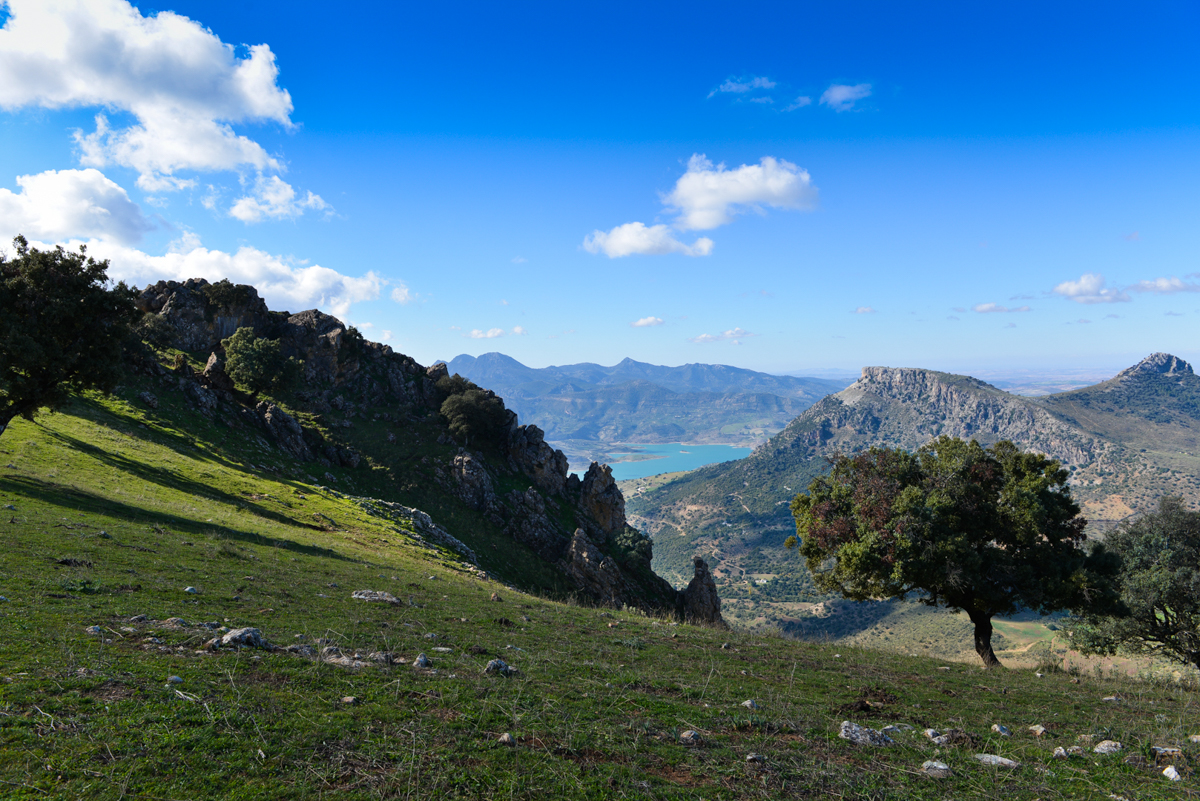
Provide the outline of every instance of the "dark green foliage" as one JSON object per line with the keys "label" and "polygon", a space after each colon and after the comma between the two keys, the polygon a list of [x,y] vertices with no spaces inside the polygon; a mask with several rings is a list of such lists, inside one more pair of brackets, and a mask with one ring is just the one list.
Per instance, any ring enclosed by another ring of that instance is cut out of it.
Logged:
{"label": "dark green foliage", "polygon": [[256,396],[264,390],[287,391],[299,381],[302,363],[293,357],[284,358],[279,341],[256,337],[252,328],[244,327],[238,329],[232,336],[222,341],[226,357],[225,371],[235,382],[247,388]]}
{"label": "dark green foliage", "polygon": [[507,437],[510,416],[505,407],[503,400],[492,391],[483,389],[457,373],[452,375],[444,376],[436,382],[436,388],[443,399],[440,409],[441,416],[448,423],[451,433],[468,444],[497,446]]}
{"label": "dark green foliage", "polygon": [[1101,608],[1112,601],[1116,562],[1099,547],[1090,556],[1083,548],[1085,522],[1068,491],[1068,472],[1041,454],[1023,453],[1007,440],[988,448],[956,438],[940,437],[914,453],[880,447],[834,460],[830,474],[812,481],[808,494],[797,495],[791,506],[801,540],[800,548],[819,588],[855,600],[902,598],[915,593],[923,603],[965,611],[975,625],[976,649],[987,667],[999,664],[991,648],[991,617],[1028,609],[1046,614],[1059,609]]}
{"label": "dark green foliage", "polygon": [[1073,644],[1085,652],[1112,654],[1120,649],[1139,654],[1151,654],[1200,668],[1200,513],[1187,511],[1179,497],[1161,498],[1158,511],[1122,525],[1108,535],[1105,543],[1110,552],[1121,560],[1121,615],[1085,614],[1073,622]]}
{"label": "dark green foliage", "polygon": [[473,442],[477,445],[498,445],[507,433],[508,427],[508,414],[505,409],[503,400],[490,391],[474,388],[461,393],[449,396],[441,405],[440,414],[447,421],[451,434],[469,444]]}
{"label": "dark green foliage", "polygon": [[256,294],[254,288],[248,285],[235,285],[227,279],[222,280],[209,285],[203,289],[204,294],[211,305],[217,308],[230,308],[247,301]]}
{"label": "dark green foliage", "polygon": [[631,526],[626,526],[623,531],[616,535],[613,542],[613,553],[621,563],[632,566],[643,566],[649,570],[653,554],[653,543],[652,539]]}
{"label": "dark green foliage", "polygon": [[31,420],[39,409],[62,407],[73,393],[90,388],[110,392],[121,376],[121,350],[136,314],[133,291],[122,283],[107,289],[107,261],[95,262],[82,246],[77,254],[59,247],[45,252],[29,248],[27,241],[19,235],[14,241],[16,252],[14,259],[0,253],[0,435],[17,415]]}

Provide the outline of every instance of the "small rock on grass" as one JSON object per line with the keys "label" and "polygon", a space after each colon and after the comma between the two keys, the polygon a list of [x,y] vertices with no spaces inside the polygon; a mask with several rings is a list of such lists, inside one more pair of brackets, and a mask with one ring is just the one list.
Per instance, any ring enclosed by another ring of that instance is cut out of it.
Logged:
{"label": "small rock on grass", "polygon": [[491,602],[503,602],[501,597],[498,593],[492,592],[490,597]]}
{"label": "small rock on grass", "polygon": [[1200,743],[1200,734],[1193,734],[1188,737],[1189,742],[1194,743]]}
{"label": "small rock on grass", "polygon": [[511,733],[506,732],[498,738],[498,744],[508,747],[515,747],[517,743],[515,739]]}
{"label": "small rock on grass", "polygon": [[1109,740],[1104,740],[1098,744],[1093,748],[1093,752],[1097,754],[1109,754],[1116,753],[1123,750],[1123,745],[1119,741]]}
{"label": "small rock on grass", "polygon": [[1000,724],[993,724],[990,730],[996,733],[1003,737],[1011,737],[1011,731],[1006,727]]}
{"label": "small rock on grass", "polygon": [[699,732],[692,730],[686,730],[679,735],[679,742],[683,745],[691,747],[692,746],[698,746],[702,741],[702,737]]}
{"label": "small rock on grass", "polygon": [[356,705],[359,700],[356,696],[345,696],[340,699],[341,703],[345,705]]}
{"label": "small rock on grass", "polygon": [[1074,745],[1066,748],[1060,747],[1055,748],[1052,755],[1054,759],[1066,759],[1072,757],[1084,757],[1084,750],[1079,745]]}
{"label": "small rock on grass", "polygon": [[1172,781],[1181,781],[1182,777],[1176,768],[1172,765],[1164,769],[1162,773],[1165,777]]}
{"label": "small rock on grass", "polygon": [[921,771],[932,778],[947,778],[953,775],[951,768],[945,763],[933,760],[922,763]]}
{"label": "small rock on grass", "polygon": [[100,626],[95,625],[85,628],[86,633],[98,636],[102,634],[102,630]]}
{"label": "small rock on grass", "polygon": [[749,753],[746,757],[745,762],[755,764],[764,764],[766,761],[766,756],[758,753]]}
{"label": "small rock on grass", "polygon": [[401,604],[396,597],[389,593],[384,591],[368,590],[356,590],[351,595],[352,599],[374,602],[383,602],[395,605]]}
{"label": "small rock on grass", "polygon": [[487,675],[492,675],[511,676],[517,674],[519,671],[502,660],[498,659],[493,659],[488,662],[483,672]]}
{"label": "small rock on grass", "polygon": [[172,675],[168,677],[167,682],[169,684],[179,684],[183,683],[183,678],[177,675]]}
{"label": "small rock on grass", "polygon": [[1019,767],[1019,763],[1013,760],[991,754],[976,754],[975,758],[983,764],[999,767],[1010,768],[1014,768]]}
{"label": "small rock on grass", "polygon": [[759,705],[752,699],[749,699],[741,703],[741,706],[751,710],[755,710],[759,709]]}
{"label": "small rock on grass", "polygon": [[425,653],[419,653],[413,663],[413,668],[425,669],[430,667],[430,661]]}
{"label": "small rock on grass", "polygon": [[220,642],[222,646],[231,647],[266,648],[270,646],[257,628],[245,627],[230,631],[222,636]]}
{"label": "small rock on grass", "polygon": [[189,586],[184,589],[184,592],[190,594],[198,594],[199,590],[193,586]]}
{"label": "small rock on grass", "polygon": [[1047,729],[1043,726],[1039,724],[1034,724],[1036,725],[1029,726],[1028,729],[1034,736],[1039,737],[1046,733]]}
{"label": "small rock on grass", "polygon": [[839,737],[859,745],[882,746],[888,746],[895,744],[893,740],[881,732],[847,721],[842,721],[839,731]]}

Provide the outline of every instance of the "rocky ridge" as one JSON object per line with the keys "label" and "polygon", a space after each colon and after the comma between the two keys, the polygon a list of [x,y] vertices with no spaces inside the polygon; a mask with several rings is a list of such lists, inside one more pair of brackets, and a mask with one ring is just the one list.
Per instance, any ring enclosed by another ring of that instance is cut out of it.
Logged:
{"label": "rocky ridge", "polygon": [[[457,443],[437,415],[445,395],[437,383],[448,375],[444,363],[426,367],[382,344],[370,342],[338,319],[314,309],[294,314],[270,311],[253,287],[193,278],[184,282],[162,281],[143,290],[137,302],[145,315],[141,328],[156,345],[208,356],[203,370],[195,370],[181,356],[170,370],[144,354],[135,358],[139,370],[164,386],[179,389],[194,410],[210,418],[251,429],[263,441],[320,474],[322,469],[388,470],[388,460],[410,463],[412,479],[387,500],[358,499],[371,513],[407,522],[410,528],[478,564],[477,552],[423,513],[404,503],[405,488],[436,486],[454,502],[481,514],[486,521],[568,577],[579,598],[611,607],[632,606],[652,612],[681,614],[685,607],[695,621],[723,624],[714,586],[711,600],[689,601],[698,591],[678,592],[650,570],[650,542],[627,523],[624,500],[607,467],[593,463],[582,478],[568,474],[567,458],[549,445],[538,427],[520,424],[515,413],[508,411],[507,431],[498,447],[485,452]],[[289,399],[290,412],[274,400],[257,401],[239,392],[225,372],[221,342],[241,327],[251,327],[257,336],[279,340],[283,354],[303,361],[304,386]],[[425,454],[418,459],[405,442],[423,442],[423,431],[437,431],[437,450],[453,452],[444,461]],[[361,420],[388,426],[384,443],[355,435]],[[519,576],[499,576],[519,584]],[[338,479],[326,471],[326,481]]]}

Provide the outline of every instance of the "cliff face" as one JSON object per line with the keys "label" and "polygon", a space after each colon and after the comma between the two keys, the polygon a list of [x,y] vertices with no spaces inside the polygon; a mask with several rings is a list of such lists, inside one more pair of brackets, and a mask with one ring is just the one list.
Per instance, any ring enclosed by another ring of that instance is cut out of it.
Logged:
{"label": "cliff face", "polygon": [[[253,287],[193,279],[185,282],[161,282],[142,291],[140,304],[159,345],[201,354],[212,351],[202,372],[181,363],[172,372],[147,359],[140,368],[165,384],[177,385],[196,411],[227,424],[248,428],[329,482],[341,480],[328,470],[349,471],[338,489],[372,481],[382,501],[414,506],[434,504],[449,518],[469,509],[475,522],[456,531],[453,523],[438,520],[453,536],[466,543],[490,571],[515,584],[527,583],[511,554],[495,554],[472,545],[472,525],[482,525],[508,538],[511,545],[541,563],[534,571],[557,573],[560,588],[597,603],[636,606],[652,612],[671,613],[681,609],[680,594],[649,569],[650,542],[626,524],[624,501],[607,468],[593,463],[583,480],[567,473],[567,458],[549,446],[537,426],[521,425],[514,413],[508,412],[508,428],[497,445],[475,451],[456,441],[438,414],[445,395],[436,382],[447,375],[443,364],[427,368],[385,345],[369,342],[336,318],[313,309],[296,314],[270,312]],[[240,327],[251,327],[257,335],[279,340],[284,355],[300,359],[304,366],[302,387],[287,398],[290,412],[273,401],[250,402],[225,374],[220,342]]]}

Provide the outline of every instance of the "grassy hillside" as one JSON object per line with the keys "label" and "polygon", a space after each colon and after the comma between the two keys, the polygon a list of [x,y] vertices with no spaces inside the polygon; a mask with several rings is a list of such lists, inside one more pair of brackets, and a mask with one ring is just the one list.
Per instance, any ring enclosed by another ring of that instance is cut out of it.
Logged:
{"label": "grassy hillside", "polygon": [[[485,579],[453,552],[417,541],[412,526],[372,514],[361,472],[339,478],[344,494],[290,476],[301,469],[250,437],[171,411],[169,394],[154,414],[133,403],[129,389],[122,398],[82,400],[64,413],[15,424],[0,440],[0,608],[6,634],[0,646],[0,796],[16,799],[383,798],[1041,798],[1194,798],[1198,695],[1189,686],[1149,684],[1112,677],[1002,670],[990,673],[933,659],[792,642],[769,633],[722,632],[542,599]],[[890,748],[863,748],[837,738],[838,725],[847,718],[869,726],[912,725]],[[1122,740],[1121,754],[1060,762],[1050,758],[1053,747],[1075,745],[1079,736]],[[279,648],[203,648],[215,634],[250,625]],[[1184,782],[1170,783],[1154,765],[1153,745],[1179,745]],[[936,747],[919,733],[926,726],[964,729],[966,745]],[[982,751],[1020,760],[1016,770],[984,767],[973,758]],[[450,529],[484,558],[490,542],[461,524]],[[919,774],[927,758],[949,763],[956,776],[937,780]],[[390,592],[397,604],[356,601],[350,593],[361,588]],[[482,672],[489,659],[501,658],[520,671],[508,678]],[[1011,739],[990,732],[992,722],[1014,730]],[[1039,739],[1025,729],[1036,722],[1049,730]],[[688,730],[700,732],[699,745],[682,744]],[[421,652],[431,660],[427,668],[412,667]],[[371,661],[379,653],[391,654],[391,666]]]}

